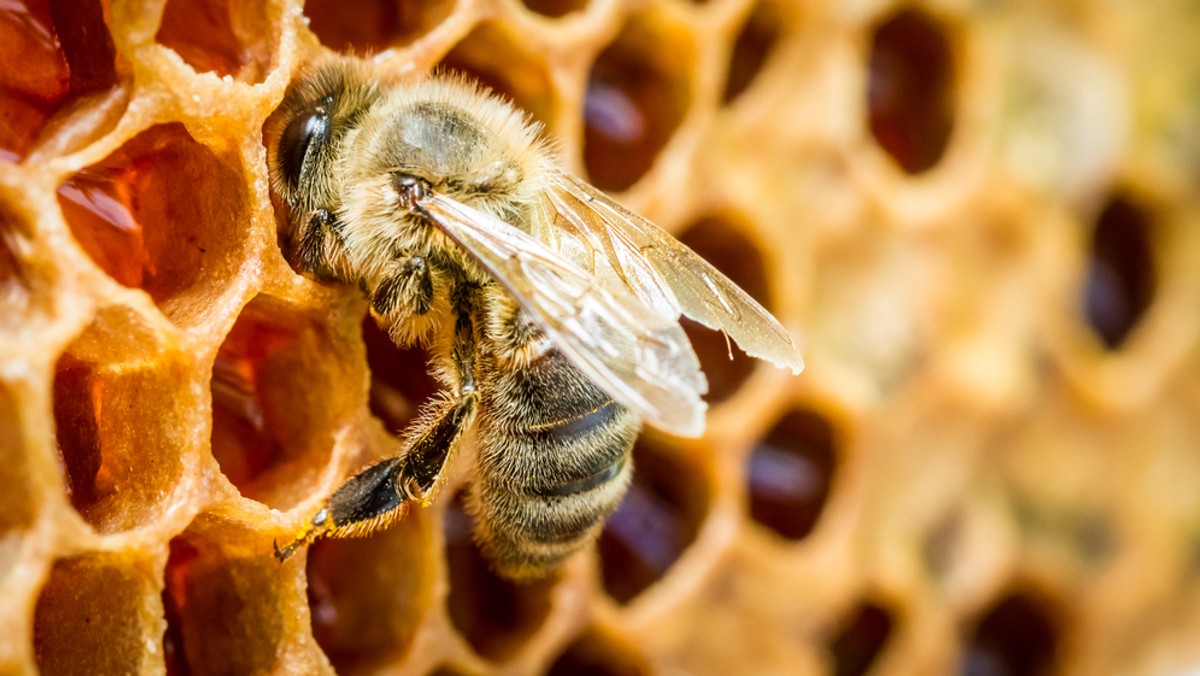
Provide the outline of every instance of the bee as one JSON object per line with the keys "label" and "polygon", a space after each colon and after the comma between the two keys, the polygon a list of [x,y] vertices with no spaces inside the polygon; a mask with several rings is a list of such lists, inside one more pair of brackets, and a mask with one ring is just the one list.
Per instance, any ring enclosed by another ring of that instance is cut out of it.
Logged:
{"label": "bee", "polygon": [[452,458],[470,429],[476,434],[477,458],[467,502],[480,548],[499,573],[510,578],[542,577],[592,542],[629,487],[632,449],[642,421],[676,435],[697,436],[704,430],[707,382],[679,320],[683,314],[730,337],[748,354],[800,372],[802,357],[786,330],[745,292],[673,237],[557,166],[537,127],[510,105],[461,77],[441,75],[390,87],[372,65],[341,56],[312,66],[294,81],[267,126],[266,140],[272,187],[285,213],[280,238],[292,265],[303,274],[356,286],[367,294],[371,314],[399,346],[420,340],[430,348],[430,369],[442,389],[405,430],[402,454],[370,466],[345,482],[277,555],[281,561],[317,537],[365,534],[403,517],[412,505],[427,506],[434,500]]}

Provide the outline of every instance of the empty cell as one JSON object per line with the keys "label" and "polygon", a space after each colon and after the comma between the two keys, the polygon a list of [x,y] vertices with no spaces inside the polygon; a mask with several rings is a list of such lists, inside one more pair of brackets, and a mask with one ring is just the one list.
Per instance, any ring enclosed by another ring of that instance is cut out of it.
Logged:
{"label": "empty cell", "polygon": [[696,538],[709,509],[710,490],[702,470],[689,464],[682,458],[640,439],[633,450],[634,476],[627,496],[609,520],[599,540],[604,586],[609,595],[621,603],[627,603],[664,576]]}
{"label": "empty cell", "polygon": [[1116,195],[1109,201],[1096,222],[1091,241],[1091,258],[1084,287],[1083,307],[1086,320],[1107,348],[1118,349],[1136,326],[1154,299],[1156,280],[1156,269],[1151,240],[1152,223],[1150,214],[1125,195]]}
{"label": "empty cell", "polygon": [[986,613],[966,641],[961,672],[966,676],[984,676],[1031,675],[1051,673],[1055,662],[1059,629],[1055,620],[1041,601],[1023,592],[1018,592],[1003,598]]}
{"label": "empty cell", "polygon": [[748,89],[763,68],[780,39],[786,20],[778,6],[770,2],[760,1],[755,6],[739,32],[732,47],[722,100],[726,103],[731,102]]}
{"label": "empty cell", "polygon": [[693,39],[683,28],[654,21],[651,17],[643,15],[631,19],[616,38],[597,58],[590,73],[584,103],[584,162],[592,183],[603,190],[616,191],[628,189],[651,167],[685,116],[693,94],[691,67],[695,50]]}
{"label": "empty cell", "polygon": [[860,676],[868,672],[885,646],[891,634],[893,624],[891,614],[884,608],[873,603],[865,603],[855,609],[844,628],[833,638],[830,648],[834,664],[833,673],[837,676]]}
{"label": "empty cell", "polygon": [[464,510],[464,501],[461,495],[447,505],[444,521],[445,544],[450,586],[447,602],[450,618],[454,626],[481,657],[500,662],[515,653],[542,625],[550,610],[554,577],[542,580],[515,582],[499,577],[493,570],[472,538],[471,520]]}
{"label": "empty cell", "polygon": [[323,321],[268,296],[258,296],[246,306],[220,348],[214,362],[211,386],[213,406],[212,452],[225,475],[244,496],[284,510],[307,498],[316,487],[317,469],[330,455],[336,430],[342,426],[360,400],[361,392],[341,385],[351,380],[349,362],[337,356],[350,354],[349,346],[338,342]]}
{"label": "empty cell", "polygon": [[34,649],[38,666],[42,674],[94,674],[149,673],[161,667],[157,646],[161,629],[161,607],[152,580],[146,578],[135,560],[96,555],[60,560],[54,565],[38,599],[34,614]]}
{"label": "empty cell", "polygon": [[571,13],[584,10],[587,6],[587,0],[522,0],[523,4],[529,9],[538,14],[553,18],[559,18]]}
{"label": "empty cell", "polygon": [[555,102],[550,78],[543,55],[532,53],[497,23],[485,23],[477,27],[453,48],[442,61],[442,67],[466,75],[507,99],[536,121],[548,126],[552,121],[555,113]]}
{"label": "empty cell", "polygon": [[[679,239],[732,280],[770,311],[771,305],[764,261],[754,244],[742,234],[736,217],[722,215],[703,218],[686,229]],[[704,399],[710,403],[720,402],[735,394],[755,369],[755,361],[729,342],[724,334],[709,329],[687,319],[684,325],[709,383],[709,390]]]}
{"label": "empty cell", "polygon": [[652,673],[649,667],[631,644],[595,630],[589,630],[566,647],[551,666],[548,673],[552,676],[640,676]]}
{"label": "empty cell", "polygon": [[389,47],[406,45],[427,33],[443,21],[454,10],[454,0],[430,0],[426,2],[411,2],[404,0],[306,0],[304,10],[312,30],[326,47],[345,53],[377,52]]}
{"label": "empty cell", "polygon": [[756,521],[788,540],[802,540],[813,530],[822,512],[830,491],[835,466],[837,441],[834,430],[823,416],[808,410],[793,410],[785,415],[754,448],[750,455],[747,476],[749,485],[750,515]]}
{"label": "empty cell", "polygon": [[284,660],[298,656],[296,643],[307,631],[302,614],[296,609],[303,605],[303,592],[281,574],[280,563],[274,558],[269,541],[235,526],[214,523],[192,528],[171,541],[162,594],[166,627],[162,642],[168,673],[225,674],[275,673],[284,668]]}
{"label": "empty cell", "polygon": [[251,220],[245,211],[245,182],[236,158],[220,156],[192,139],[180,123],[158,125],[138,135],[104,160],[77,173],[58,188],[58,201],[75,238],[100,268],[118,282],[128,287],[144,289],[170,318],[188,326],[213,309],[214,301],[237,271],[246,237],[245,226]]}
{"label": "empty cell", "polygon": [[57,444],[61,455],[70,501],[83,518],[102,534],[133,528],[153,521],[167,508],[184,472],[181,454],[193,441],[184,436],[201,423],[195,413],[197,404],[182,383],[188,382],[188,363],[181,354],[163,350],[142,320],[127,309],[116,307],[102,310],[88,328],[68,348],[57,364],[54,381],[54,411]]}
{"label": "empty cell", "polygon": [[220,76],[232,76],[248,82],[260,82],[270,68],[274,29],[261,3],[240,3],[229,0],[169,0],[166,5],[156,40],[174,51],[198,73],[212,72]]}
{"label": "empty cell", "polygon": [[418,512],[412,512],[404,520],[368,538],[319,540],[310,547],[307,561],[308,597],[314,637],[339,673],[368,671],[402,657],[406,652],[433,601],[432,547],[428,519]]}
{"label": "empty cell", "polygon": [[947,146],[954,124],[956,67],[952,43],[944,26],[931,16],[914,9],[903,9],[878,25],[872,35],[869,62],[868,104],[869,128],[876,141],[906,173],[917,174],[933,168],[941,158]]}
{"label": "empty cell", "polygon": [[417,345],[400,349],[391,339],[386,332],[379,327],[373,318],[366,316],[363,323],[363,336],[371,378],[369,403],[371,412],[382,421],[388,430],[397,433],[403,431],[416,414],[419,407],[439,390],[439,386],[429,372],[428,353]]}

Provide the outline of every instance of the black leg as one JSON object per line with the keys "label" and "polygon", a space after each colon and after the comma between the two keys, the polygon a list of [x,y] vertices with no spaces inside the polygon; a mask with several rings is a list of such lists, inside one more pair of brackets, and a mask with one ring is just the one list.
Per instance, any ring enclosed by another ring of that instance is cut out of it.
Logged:
{"label": "black leg", "polygon": [[335,216],[329,210],[321,209],[313,213],[296,246],[292,263],[299,271],[325,278],[330,276],[332,254],[341,250],[343,244]]}
{"label": "black leg", "polygon": [[393,321],[409,316],[427,314],[432,304],[434,292],[431,271],[424,258],[419,256],[413,256],[404,261],[397,269],[376,288],[371,298],[371,306],[374,314],[387,320]]}

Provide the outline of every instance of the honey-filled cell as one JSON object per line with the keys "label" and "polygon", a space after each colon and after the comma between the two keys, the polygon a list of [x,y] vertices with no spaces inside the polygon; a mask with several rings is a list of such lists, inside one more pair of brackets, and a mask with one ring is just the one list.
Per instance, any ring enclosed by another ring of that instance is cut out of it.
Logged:
{"label": "honey-filled cell", "polygon": [[275,32],[265,7],[259,3],[241,3],[228,0],[168,0],[156,38],[158,42],[173,50],[198,73],[212,72],[219,76],[232,76],[250,82],[259,82],[268,71]]}
{"label": "honey-filled cell", "polygon": [[450,14],[454,7],[454,0],[429,0],[421,2],[406,2],[402,0],[306,0],[303,5],[310,27],[322,44],[331,49],[347,53],[377,52],[387,48],[409,44],[434,28]]}

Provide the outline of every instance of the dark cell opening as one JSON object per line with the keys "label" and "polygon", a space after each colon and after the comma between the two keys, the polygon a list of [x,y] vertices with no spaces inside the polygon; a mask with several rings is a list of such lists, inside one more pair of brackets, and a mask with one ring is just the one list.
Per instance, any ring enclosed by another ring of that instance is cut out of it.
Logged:
{"label": "dark cell opening", "polygon": [[1085,317],[1098,336],[1110,350],[1120,347],[1153,301],[1156,277],[1155,265],[1151,243],[1152,222],[1148,213],[1125,196],[1119,194],[1108,203],[1097,221],[1092,240],[1092,256],[1086,282],[1083,302]]}
{"label": "dark cell opening", "polygon": [[172,49],[197,72],[212,72],[221,76],[235,76],[247,81],[258,82],[266,75],[269,65],[271,47],[267,38],[274,32],[261,3],[238,3],[227,0],[169,0],[166,5],[159,30],[156,36],[158,42]]}
{"label": "dark cell opening", "polygon": [[884,647],[892,631],[892,620],[889,612],[880,606],[868,603],[859,607],[848,624],[834,639],[830,647],[835,666],[834,673],[838,676],[860,676],[869,670]]}
{"label": "dark cell opening", "polygon": [[363,339],[366,347],[368,367],[371,373],[370,396],[370,408],[373,414],[380,419],[388,430],[397,433],[402,432],[416,414],[419,407],[431,399],[440,387],[429,373],[428,353],[419,347],[398,348],[384,329],[380,329],[374,319],[367,315],[363,323]]}
{"label": "dark cell opening", "polygon": [[520,583],[498,577],[472,539],[471,519],[465,512],[461,494],[448,505],[445,517],[446,554],[450,577],[450,590],[447,600],[450,617],[455,627],[482,657],[498,661],[510,656],[541,626],[549,612],[554,578]]}
{"label": "dark cell opening", "polygon": [[0,68],[0,160],[15,162],[20,160],[31,146],[46,122],[67,98],[70,85],[70,70],[52,19],[49,0],[19,0],[0,5],[0,62],[22,66]]}
{"label": "dark cell opening", "polygon": [[138,575],[136,570],[129,570],[99,557],[82,557],[62,560],[55,563],[38,599],[34,615],[34,649],[39,671],[43,674],[101,674],[140,673],[153,670],[156,656],[147,649],[146,641],[157,624],[157,619],[145,609],[143,599],[151,593],[151,582]]}
{"label": "dark cell opening", "polygon": [[248,217],[244,213],[244,180],[236,167],[192,139],[180,123],[156,126],[132,139],[106,159],[75,174],[58,188],[58,201],[76,239],[99,267],[122,285],[146,290],[172,320],[188,325],[212,310],[215,298],[233,273]]}
{"label": "dark cell opening", "polygon": [[776,6],[768,2],[759,2],[754,8],[735,40],[730,58],[722,100],[726,103],[731,102],[749,88],[765,64],[781,36],[784,19]]}
{"label": "dark cell opening", "polygon": [[665,575],[695,539],[708,512],[709,490],[701,471],[663,450],[656,449],[647,441],[639,440],[634,449],[634,477],[628,494],[608,522],[599,540],[599,551],[602,561],[604,587],[611,597],[622,603],[628,602]]}
{"label": "dark cell opening", "polygon": [[615,41],[602,52],[595,62],[588,82],[584,105],[584,161],[592,183],[603,190],[616,191],[628,189],[650,168],[682,120],[690,103],[692,92],[688,69],[693,48],[658,26],[635,19],[625,26]]}
{"label": "dark cell opening", "polygon": [[[507,99],[543,125],[551,124],[555,113],[553,92],[549,74],[544,66],[544,56],[527,51],[518,40],[494,24],[485,23],[476,28],[454,47],[441,62],[443,67],[466,75]],[[503,53],[503,58],[496,57]]]}
{"label": "dark cell opening", "polygon": [[1016,593],[1000,601],[985,615],[965,645],[962,672],[965,676],[1021,676],[1051,673],[1055,658],[1058,630],[1054,619],[1041,602],[1025,594]]}
{"label": "dark cell opening", "polygon": [[314,463],[327,456],[332,448],[335,429],[349,412],[352,393],[340,391],[334,384],[348,382],[347,363],[335,356],[346,349],[334,346],[327,328],[310,317],[300,314],[282,302],[260,296],[247,305],[221,346],[214,362],[211,389],[213,405],[212,452],[223,473],[243,495],[283,510],[305,498],[316,479],[311,471]]}
{"label": "dark cell opening", "polygon": [[749,459],[748,474],[751,518],[787,539],[798,540],[807,536],[815,527],[829,494],[835,467],[837,442],[834,430],[823,416],[811,411],[796,410],[788,413],[753,450]]}
{"label": "dark cell opening", "polygon": [[298,599],[285,598],[278,563],[269,553],[269,543],[259,543],[263,556],[248,556],[223,549],[207,538],[186,534],[171,540],[163,593],[164,613],[167,624],[163,639],[168,674],[198,674],[211,673],[242,674],[275,672],[279,666],[277,653],[288,634],[288,624],[295,622],[292,612],[286,612]]}
{"label": "dark cell opening", "polygon": [[368,538],[319,540],[310,547],[307,564],[308,598],[314,637],[339,673],[370,671],[405,653],[423,619],[423,614],[431,602],[432,581],[428,556],[430,547],[423,522],[418,513],[410,513],[404,520]]}
{"label": "dark cell opening", "polygon": [[587,0],[522,0],[524,5],[531,10],[542,15],[553,18],[558,18],[574,12],[581,11],[585,9],[587,5]]}
{"label": "dark cell opening", "polygon": [[[771,302],[763,258],[757,249],[733,223],[737,220],[719,216],[702,219],[687,229],[680,237],[681,241],[736,283],[754,298],[770,310]],[[735,394],[752,373],[757,361],[746,355],[721,333],[706,328],[690,320],[685,320],[684,326],[698,357],[709,384],[709,391],[704,398],[710,403],[718,403]]]}
{"label": "dark cell opening", "polygon": [[[199,423],[186,399],[186,361],[181,355],[161,354],[147,328],[129,310],[114,308],[100,312],[90,327],[70,345],[56,365],[53,406],[57,439],[70,501],[82,517],[101,533],[118,532],[154,520],[166,506],[182,473],[177,432]],[[147,419],[145,410],[159,412]]]}
{"label": "dark cell opening", "polygon": [[648,667],[631,646],[620,640],[591,630],[567,646],[567,647],[551,666],[549,672],[549,676],[641,676],[651,673]]}
{"label": "dark cell opening", "polygon": [[868,104],[870,129],[877,142],[906,172],[914,175],[935,167],[945,151],[954,123],[955,66],[952,46],[944,26],[930,16],[913,9],[904,9],[874,29],[870,58]]}
{"label": "dark cell opening", "polygon": [[454,0],[432,0],[428,2],[410,2],[402,0],[306,0],[303,10],[310,21],[310,26],[324,46],[345,53],[377,52],[392,46],[401,46],[412,42],[438,25],[450,14],[454,7]]}

